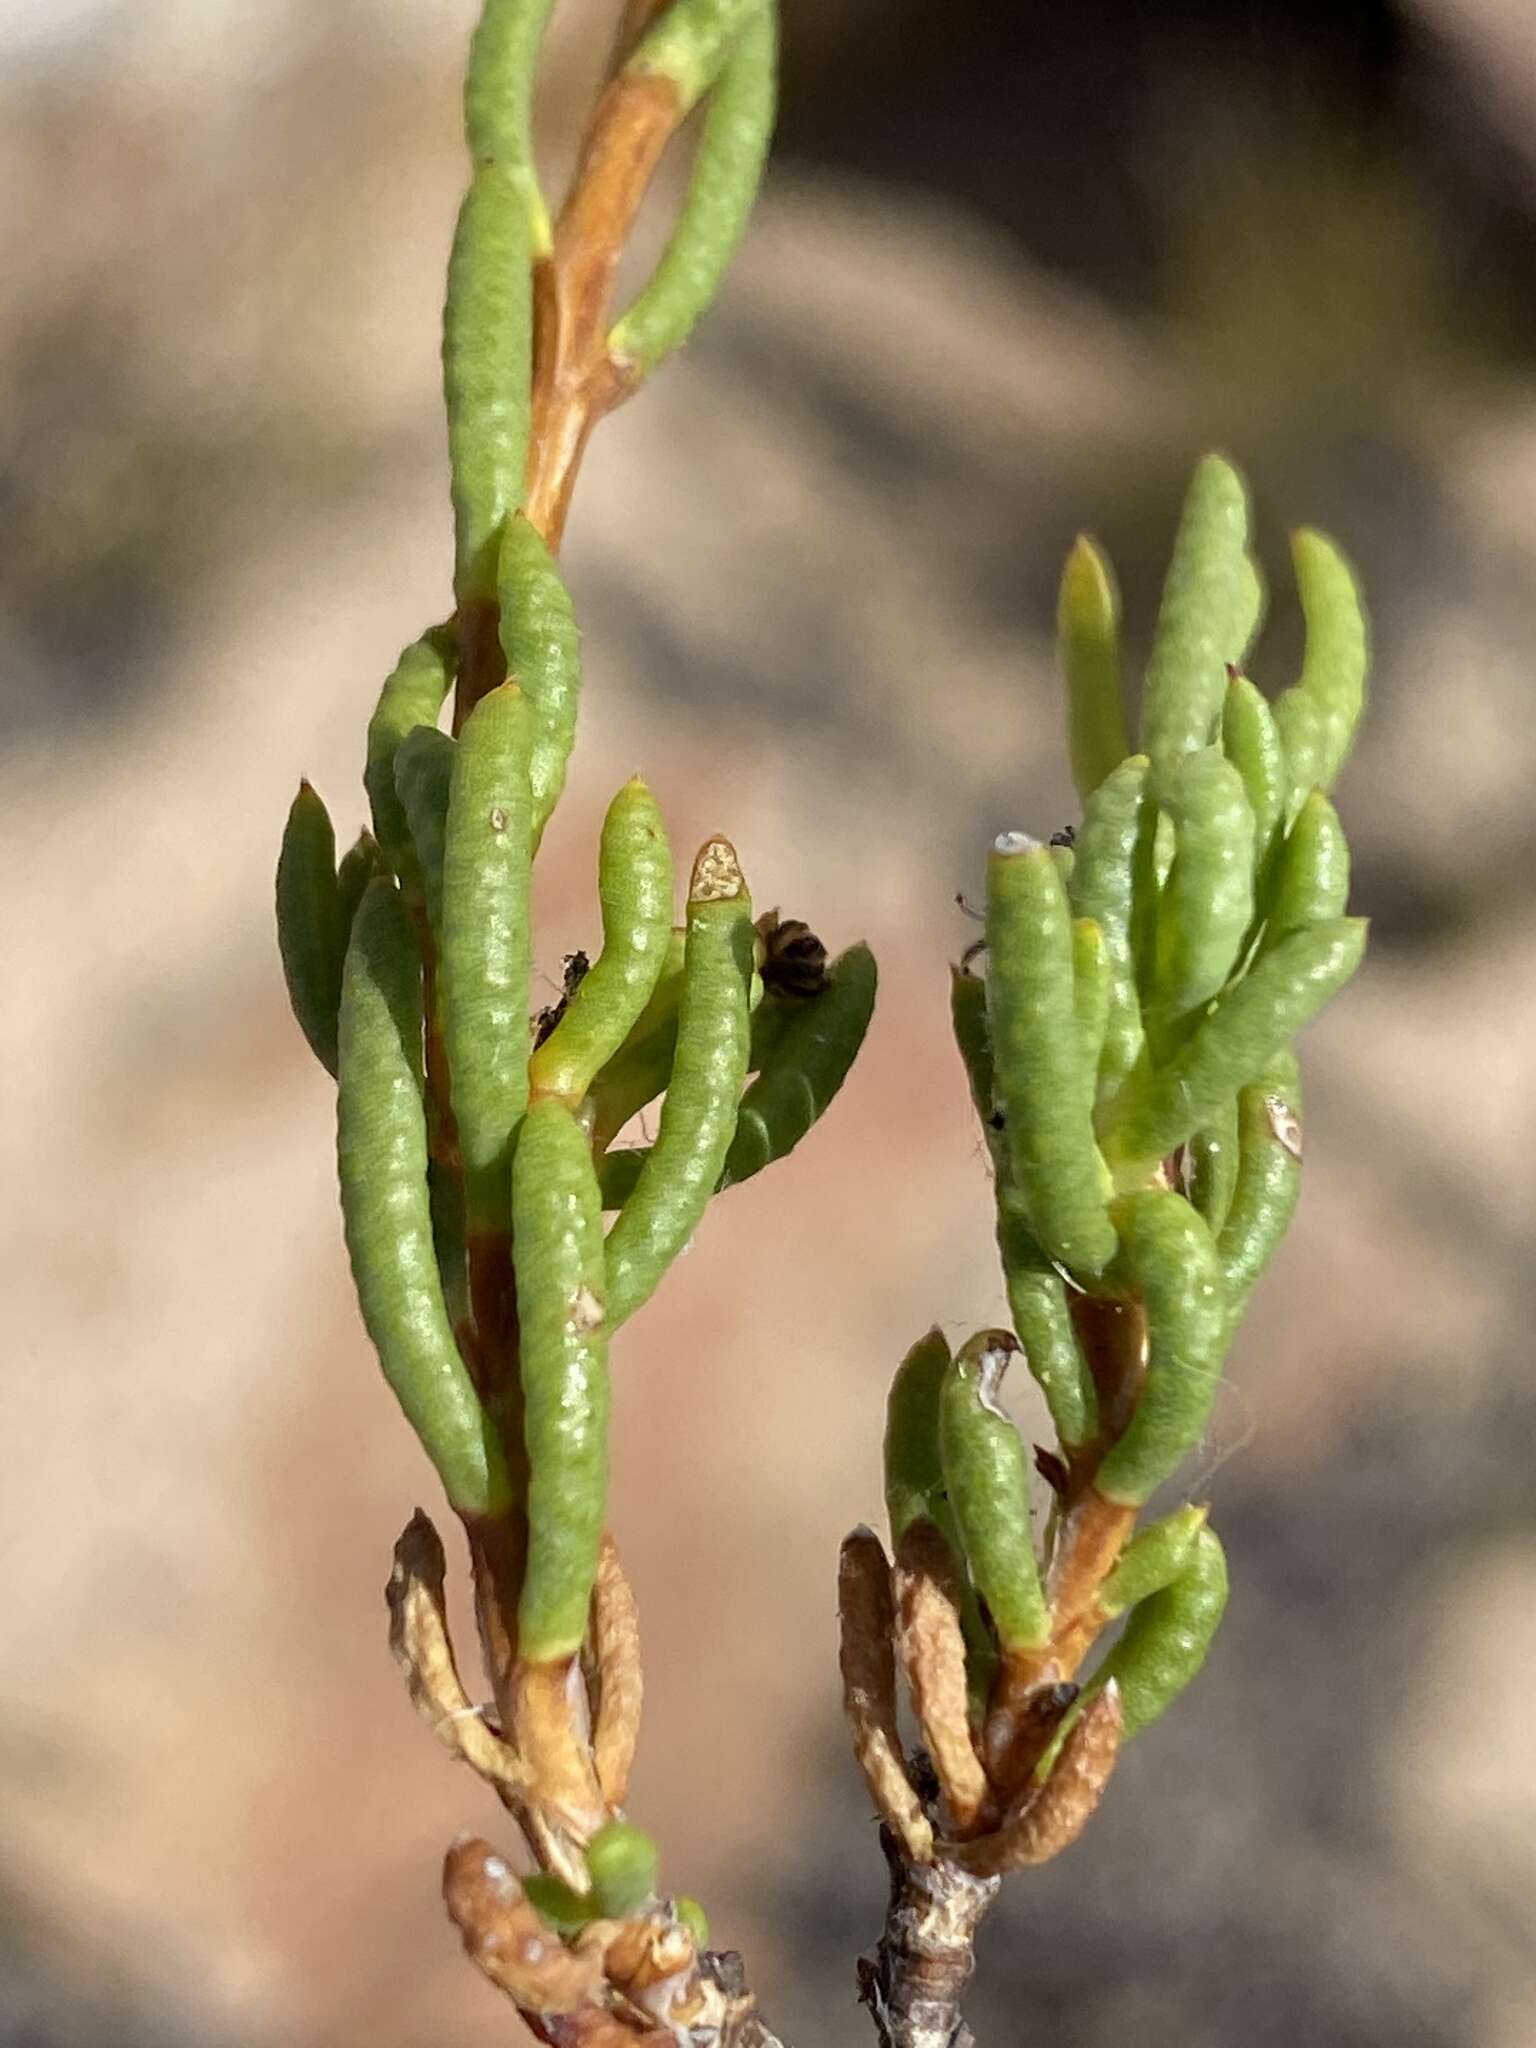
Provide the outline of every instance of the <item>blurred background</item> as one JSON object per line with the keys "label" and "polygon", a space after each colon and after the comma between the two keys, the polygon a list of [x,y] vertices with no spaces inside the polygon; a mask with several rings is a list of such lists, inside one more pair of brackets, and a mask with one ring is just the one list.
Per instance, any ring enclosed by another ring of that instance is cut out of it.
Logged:
{"label": "blurred background", "polygon": [[[1218,443],[1249,472],[1274,600],[1257,676],[1283,686],[1299,646],[1284,532],[1302,519],[1333,529],[1361,564],[1376,619],[1375,707],[1342,796],[1375,940],[1363,977],[1310,1034],[1308,1186],[1298,1221],[1246,1324],[1190,1493],[1210,1494],[1234,1564],[1231,1614],[1199,1687],[1129,1754],[1086,1842],[1008,1893],[987,1930],[972,2015],[982,2042],[1529,2048],[1536,2040],[1536,1629],[1531,1270],[1536,719],[1536,21],[1526,0],[1075,0],[1071,6],[788,0],[782,138],[756,229],[698,341],[594,441],[567,545],[588,663],[582,744],[541,868],[540,971],[592,936],[595,829],[612,788],[643,767],[683,849],[723,827],[741,848],[758,901],[877,946],[884,989],[868,1052],[831,1119],[790,1162],[724,1201],[622,1348],[614,1516],[643,1605],[651,1689],[634,1813],[663,1840],[668,1881],[702,1896],[796,2048],[864,2040],[852,1959],[878,1929],[884,1874],[837,1710],[832,1580],[838,1538],[878,1509],[881,1400],[895,1358],[935,1318],[956,1334],[1003,1315],[983,1163],[947,1034],[947,975],[990,834],[1073,816],[1050,670],[1054,580],[1074,532],[1091,525],[1117,561],[1139,650],[1192,456]],[[270,923],[280,821],[302,771],[356,829],[362,725],[396,649],[446,610],[450,542],[435,350],[441,272],[463,172],[456,95],[473,0],[4,0],[0,7],[0,609],[4,659],[6,1317],[0,1776],[0,2044],[24,2048],[471,2048],[520,2029],[459,1956],[436,1893],[447,1838],[506,1823],[412,1718],[385,1651],[382,1593],[393,1536],[432,1484],[366,1353],[345,1280],[332,1182],[331,1091],[287,1017]],[[609,32],[598,0],[565,0],[550,44],[545,141],[558,174]]]}

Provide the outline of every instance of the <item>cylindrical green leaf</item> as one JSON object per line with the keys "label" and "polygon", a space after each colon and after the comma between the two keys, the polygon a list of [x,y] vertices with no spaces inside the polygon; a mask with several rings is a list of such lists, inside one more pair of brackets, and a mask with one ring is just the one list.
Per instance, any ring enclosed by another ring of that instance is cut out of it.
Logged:
{"label": "cylindrical green leaf", "polygon": [[574,1656],[584,1638],[605,1518],[609,1400],[608,1342],[601,1208],[586,1135],[567,1104],[550,1096],[533,1103],[521,1123],[512,1165],[512,1208],[525,1438],[528,1467],[528,1554],[518,1611],[519,1655],[536,1663]]}
{"label": "cylindrical green leaf", "polygon": [[1122,1742],[1156,1720],[1196,1676],[1205,1659],[1227,1603],[1228,1579],[1224,1553],[1215,1533],[1206,1527],[1197,1536],[1184,1571],[1172,1584],[1154,1593],[1133,1608],[1123,1633],[1107,1654],[1084,1694],[1098,1692],[1112,1678],[1119,1687],[1124,1718]]}
{"label": "cylindrical green leaf", "polygon": [[1252,556],[1245,556],[1239,578],[1238,601],[1230,648],[1226,658],[1231,668],[1241,668],[1257,637],[1267,608],[1267,589],[1260,565]]}
{"label": "cylindrical green leaf", "polygon": [[747,22],[762,8],[763,0],[673,0],[641,40],[624,68],[629,75],[665,77],[676,89],[681,113],[689,112],[715,80]]}
{"label": "cylindrical green leaf", "polygon": [[485,695],[466,721],[455,750],[444,850],[439,990],[454,1113],[457,1121],[472,1235],[505,1228],[512,1138],[528,1099],[531,825],[528,764],[532,741],[531,709],[515,683],[504,684]]}
{"label": "cylindrical green leaf", "polygon": [[451,1325],[456,1331],[470,1315],[464,1194],[461,1180],[450,1164],[433,1160],[428,1171],[429,1200],[434,1244],[446,1311]]}
{"label": "cylindrical green leaf", "polygon": [[947,1341],[936,1327],[910,1348],[893,1378],[887,1402],[884,1447],[885,1498],[893,1546],[915,1521],[926,1518],[942,1528],[949,1512],[939,1441],[940,1390],[951,1358]]}
{"label": "cylindrical green leaf", "polygon": [[1161,1023],[1168,1024],[1204,1004],[1222,988],[1236,961],[1253,916],[1254,820],[1238,770],[1214,746],[1180,756],[1171,770],[1155,778],[1157,800],[1175,827],[1175,853],[1156,911],[1152,996]]}
{"label": "cylindrical green leaf", "polygon": [[605,817],[599,853],[599,894],[603,927],[603,950],[574,991],[553,1031],[531,1058],[529,1074],[532,1092],[558,1094],[575,1106],[584,1098],[596,1074],[625,1042],[648,1003],[665,962],[671,933],[673,879],[671,854],[659,808],[644,782],[634,777],[615,797]]}
{"label": "cylindrical green leaf", "polygon": [[529,431],[532,328],[531,241],[526,188],[493,160],[478,163],[460,211],[449,262],[443,336],[443,366],[455,532],[455,594],[461,604],[496,598],[498,557],[504,526],[521,501]]}
{"label": "cylindrical green leaf", "polygon": [[371,833],[363,830],[340,861],[336,876],[337,894],[343,928],[348,934],[368,883],[376,876],[385,872],[381,851]]}
{"label": "cylindrical green leaf", "polygon": [[394,756],[395,789],[408,824],[423,898],[432,932],[442,932],[442,877],[447,813],[455,751],[455,741],[435,726],[420,726],[403,738]]}
{"label": "cylindrical green leaf", "polygon": [[665,961],[652,995],[624,1046],[609,1060],[591,1085],[590,1095],[593,1148],[601,1154],[629,1121],[663,1091],[672,1067],[684,974],[685,928],[677,927],[670,934]]}
{"label": "cylindrical green leaf", "polygon": [[1184,1193],[1214,1237],[1221,1230],[1231,1204],[1238,1171],[1239,1147],[1237,1102],[1235,1098],[1225,1104],[1217,1117],[1192,1135],[1183,1149],[1182,1180]]}
{"label": "cylindrical green leaf", "polygon": [[1141,749],[1160,764],[1211,744],[1220,719],[1227,678],[1244,611],[1252,602],[1247,556],[1248,512],[1244,482],[1220,455],[1209,454],[1197,465],[1181,517],[1144,684]]}
{"label": "cylindrical green leaf", "polygon": [[1047,847],[1017,832],[998,839],[988,863],[988,1017],[997,1092],[1004,1112],[1015,1181],[1041,1246],[1079,1276],[1099,1274],[1115,1252],[1115,1237],[1106,1206],[1102,1171],[1080,1074],[1074,991],[1071,919],[1066,894]]}
{"label": "cylindrical green leaf", "polygon": [[1369,654],[1365,613],[1353,570],[1332,541],[1314,529],[1300,529],[1292,538],[1292,553],[1306,627],[1304,664],[1299,684],[1282,694],[1275,711],[1290,756],[1292,813],[1311,788],[1330,789],[1350,751],[1364,706]]}
{"label": "cylindrical green leaf", "polygon": [[1233,675],[1228,684],[1222,719],[1222,743],[1227,756],[1241,777],[1254,820],[1254,861],[1256,874],[1263,870],[1282,819],[1286,797],[1286,771],[1279,735],[1266,698],[1246,676]]}
{"label": "cylindrical green leaf", "polygon": [[1078,916],[1093,918],[1103,934],[1110,985],[1110,1004],[1101,1059],[1101,1076],[1105,1091],[1112,1090],[1130,1071],[1142,1047],[1143,1031],[1137,993],[1132,941],[1133,887],[1136,849],[1143,817],[1150,812],[1146,789],[1150,763],[1142,755],[1121,762],[1087,799],[1074,847],[1075,861],[1070,888],[1072,908]]}
{"label": "cylindrical green leaf", "polygon": [[1110,966],[1102,930],[1093,919],[1077,918],[1072,924],[1074,991],[1081,1083],[1091,1117],[1096,1104],[1099,1064],[1113,993]]}
{"label": "cylindrical green leaf", "polygon": [[999,1127],[990,1039],[988,1033],[986,984],[964,966],[951,967],[951,1023],[966,1074],[973,1105],[984,1132],[991,1133]]}
{"label": "cylindrical green leaf", "polygon": [[1285,765],[1286,790],[1285,823],[1293,819],[1305,796],[1314,785],[1322,735],[1321,715],[1313,699],[1297,685],[1282,692],[1276,701],[1273,715]]}
{"label": "cylindrical green leaf", "polygon": [[966,1644],[968,1684],[974,1700],[983,1705],[996,1665],[996,1646],[976,1596],[947,1489],[940,1448],[940,1400],[951,1354],[942,1333],[935,1328],[910,1349],[893,1379],[887,1403],[884,1448],[885,1494],[894,1552],[907,1532],[919,1520],[931,1523],[949,1549],[956,1585],[961,1625]]}
{"label": "cylindrical green leaf", "polygon": [[684,975],[674,1059],[656,1139],[632,1193],[608,1235],[609,1317],[615,1328],[650,1297],[668,1266],[690,1239],[720,1178],[731,1139],[747,1068],[751,986],[755,965],[751,904],[733,847],[721,838],[706,843],[695,864],[690,889]]}
{"label": "cylindrical green leaf", "polygon": [[1197,1130],[1217,1118],[1227,1098],[1258,1075],[1326,1001],[1348,981],[1363,955],[1367,932],[1366,920],[1341,917],[1292,934],[1260,956],[1251,970],[1223,994],[1166,1066],[1152,1074],[1135,1076],[1121,1096],[1103,1134],[1104,1152],[1122,1185],[1157,1165]]}
{"label": "cylindrical green leaf", "polygon": [[[760,1072],[777,1051],[788,1028],[803,1011],[806,1003],[827,985],[833,965],[822,958],[816,988],[796,991],[764,983],[763,992],[753,1011],[749,1071]],[[761,931],[762,921],[757,919],[759,981],[766,963],[770,976],[776,976],[780,970],[771,962],[765,962]]]}
{"label": "cylindrical green leaf", "polygon": [[1196,1543],[1207,1522],[1209,1509],[1202,1505],[1186,1505],[1138,1532],[1122,1553],[1097,1594],[1097,1605],[1107,1618],[1112,1619],[1173,1583],[1185,1571]]}
{"label": "cylindrical green leaf", "polygon": [[1067,1287],[1061,1275],[1031,1234],[1020,1198],[1001,1176],[996,1183],[997,1213],[996,1233],[1010,1313],[1030,1372],[1040,1386],[1059,1440],[1068,1451],[1090,1442],[1099,1430],[1097,1393],[1071,1317]]}
{"label": "cylindrical green leaf", "polygon": [[1349,850],[1334,805],[1319,791],[1313,791],[1304,801],[1287,835],[1277,850],[1268,898],[1264,943],[1267,948],[1289,934],[1341,916],[1347,903],[1350,873]]}
{"label": "cylindrical green leaf", "polygon": [[634,1824],[623,1821],[613,1821],[600,1828],[586,1846],[585,1857],[595,1895],[603,1918],[620,1919],[628,1917],[655,1895],[660,1859],[654,1841]]}
{"label": "cylindrical green leaf", "polygon": [[1058,601],[1058,659],[1066,689],[1069,748],[1074,784],[1084,801],[1129,754],[1119,643],[1119,599],[1109,561],[1091,537],[1080,535],[1066,561]]}
{"label": "cylindrical green leaf", "polygon": [[1095,1478],[1096,1489],[1110,1502],[1138,1507],[1173,1470],[1202,1435],[1219,1380],[1228,1327],[1225,1287],[1215,1244],[1202,1220],[1181,1196],[1167,1189],[1149,1189],[1125,1197],[1114,1206],[1122,1249],[1113,1277],[1144,1304],[1147,1326],[1146,1375],[1130,1421],[1105,1456]]}
{"label": "cylindrical green leaf", "polygon": [[307,781],[303,781],[287,818],[276,873],[276,908],[279,949],[293,1014],[317,1059],[334,1078],[337,1068],[337,1019],[348,930],[338,892],[333,826],[323,801]]}
{"label": "cylindrical green leaf", "polygon": [[[1142,811],[1132,855],[1132,888],[1130,944],[1138,995],[1144,1006],[1152,1003],[1155,983],[1156,943],[1159,906],[1176,851],[1174,823],[1152,799],[1149,787],[1149,800]],[[1159,1052],[1148,1029],[1147,1057],[1155,1057]]]}
{"label": "cylindrical green leaf", "polygon": [[1050,1639],[1050,1621],[1031,1535],[1027,1453],[1016,1427],[999,1405],[1002,1378],[1017,1347],[1007,1331],[985,1331],[969,1340],[946,1368],[940,1394],[940,1448],[950,1504],[975,1584],[984,1599],[1005,1654],[1040,1648]]}
{"label": "cylindrical green leaf", "polygon": [[378,878],[366,890],[348,948],[340,1008],[338,1115],[338,1156],[345,1235],[363,1318],[390,1385],[441,1477],[450,1502],[464,1513],[495,1514],[511,1506],[506,1460],[453,1339],[436,1263],[428,1195],[426,1126],[421,1094],[420,965],[399,897],[390,883]]}
{"label": "cylindrical green leaf", "polygon": [[1303,1144],[1301,1085],[1295,1057],[1288,1052],[1281,1055],[1238,1096],[1239,1165],[1231,1204],[1217,1241],[1232,1324],[1239,1318],[1250,1292],[1288,1226],[1299,1198]]}
{"label": "cylindrical green leaf", "polygon": [[792,1151],[824,1112],[841,1087],[862,1044],[873,1011],[877,981],[876,963],[867,945],[849,947],[831,966],[826,984],[816,996],[801,999],[743,1097],[721,1179],[722,1188],[740,1183]]}
{"label": "cylindrical green leaf", "polygon": [[1012,1167],[1000,1114],[996,1109],[983,984],[960,968],[952,970],[951,1018],[993,1167],[997,1239],[1011,1315],[1031,1373],[1040,1386],[1062,1446],[1071,1450],[1091,1440],[1099,1429],[1096,1388],[1076,1335],[1063,1278],[1032,1236],[1021,1199],[1012,1183]]}
{"label": "cylindrical green leaf", "polygon": [[535,731],[529,773],[532,792],[535,849],[562,792],[577,722],[581,687],[580,638],[570,597],[546,542],[525,515],[519,513],[507,521],[500,552],[498,577],[501,645],[510,676],[519,683],[534,709]]}
{"label": "cylindrical green leaf", "polygon": [[764,0],[746,22],[706,104],[687,195],[676,226],[652,278],[611,333],[608,353],[619,361],[636,363],[646,374],[683,342],[714,297],[743,232],[758,191],[773,122],[776,80],[777,8],[773,0]]}
{"label": "cylindrical green leaf", "polygon": [[472,40],[465,84],[465,130],[470,153],[475,163],[495,162],[522,193],[528,216],[533,254],[545,254],[550,244],[548,217],[539,189],[531,132],[531,107],[539,47],[554,0],[486,0]]}
{"label": "cylindrical green leaf", "polygon": [[[393,756],[396,792],[407,820],[414,851],[415,880],[409,893],[424,906],[433,939],[441,939],[443,858],[455,743],[435,726],[418,726],[401,741]],[[435,1156],[428,1175],[435,1246],[448,1315],[455,1330],[468,1316],[465,1197],[459,1174],[445,1159]],[[441,1031],[442,999],[440,983],[434,981],[431,1029]],[[437,1113],[433,1096],[428,1094],[429,1144],[435,1155],[441,1151],[433,1125]]]}
{"label": "cylindrical green leaf", "polygon": [[396,752],[408,734],[418,728],[434,726],[453,680],[455,656],[452,628],[436,627],[403,651],[395,668],[386,681],[368,727],[364,780],[370,802],[375,836],[387,865],[409,887],[418,885],[414,848],[409,825],[395,787],[394,765]]}

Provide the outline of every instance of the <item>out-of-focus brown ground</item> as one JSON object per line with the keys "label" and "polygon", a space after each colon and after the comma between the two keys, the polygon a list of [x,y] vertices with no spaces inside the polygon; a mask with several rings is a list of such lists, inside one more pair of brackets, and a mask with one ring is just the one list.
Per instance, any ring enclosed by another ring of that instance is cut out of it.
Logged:
{"label": "out-of-focus brown ground", "polygon": [[[1377,697],[1343,794],[1376,941],[1364,976],[1309,1037],[1309,1183],[1299,1221],[1248,1321],[1190,1491],[1210,1495],[1234,1559],[1232,1613],[1199,1688],[1131,1753],[1086,1843],[1009,1894],[989,1933],[974,2016],[997,2042],[1536,2044],[1536,1764],[1525,1703],[1536,1669],[1531,1373],[1532,655],[1536,642],[1536,395],[1511,307],[1455,239],[1472,199],[1283,92],[1148,73],[1163,305],[1030,260],[980,206],[944,197],[946,130],[913,120],[903,180],[860,76],[900,87],[905,15],[791,11],[791,147],[723,304],[689,352],[595,442],[567,556],[586,636],[588,694],[571,786],[541,862],[540,965],[590,937],[596,823],[619,778],[643,767],[683,848],[727,829],[760,898],[878,949],[883,994],[867,1055],[830,1120],[792,1161],[723,1201],[620,1351],[614,1514],[643,1603],[651,1690],[635,1810],[800,2043],[857,2040],[851,1960],[879,1917],[880,1862],[837,1718],[831,1589],[837,1539],[878,1507],[880,1404],[894,1358],[933,1319],[955,1333],[1003,1315],[982,1164],[947,1035],[945,964],[970,936],[953,903],[999,826],[1054,827],[1072,815],[1049,673],[1052,584],[1079,524],[1103,535],[1144,633],[1187,462],[1218,439],[1250,470],[1276,603],[1263,680],[1283,683],[1297,642],[1282,537],[1301,518],[1333,527],[1360,560],[1377,613]],[[163,5],[1,22],[7,294],[0,315],[6,1015],[4,1658],[0,1665],[0,2043],[57,2048],[104,2042],[463,2048],[517,2031],[458,1955],[435,1898],[443,1843],[499,1819],[412,1720],[384,1651],[381,1591],[393,1535],[432,1484],[377,1377],[349,1304],[332,1189],[330,1090],[288,1021],[269,926],[275,838],[301,771],[355,824],[361,724],[394,650],[445,609],[448,535],[433,352],[440,272],[461,174],[454,95],[469,7]],[[1448,0],[1411,20],[1447,161],[1505,235],[1528,203],[1536,69],[1520,9]],[[557,41],[551,130],[557,157],[599,17],[577,7]],[[995,135],[992,186],[1049,175],[1052,143],[1022,122]],[[842,106],[865,163],[829,164]]]}

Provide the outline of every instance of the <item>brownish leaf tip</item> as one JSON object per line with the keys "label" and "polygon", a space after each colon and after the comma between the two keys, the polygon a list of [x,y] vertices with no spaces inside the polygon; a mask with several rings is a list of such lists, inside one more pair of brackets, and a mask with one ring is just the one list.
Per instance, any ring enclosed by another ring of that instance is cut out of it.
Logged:
{"label": "brownish leaf tip", "polygon": [[441,1602],[446,1576],[446,1561],[443,1546],[434,1525],[424,1510],[418,1506],[394,1546],[392,1569],[386,1588],[386,1600],[393,1617],[408,1585],[421,1584]]}

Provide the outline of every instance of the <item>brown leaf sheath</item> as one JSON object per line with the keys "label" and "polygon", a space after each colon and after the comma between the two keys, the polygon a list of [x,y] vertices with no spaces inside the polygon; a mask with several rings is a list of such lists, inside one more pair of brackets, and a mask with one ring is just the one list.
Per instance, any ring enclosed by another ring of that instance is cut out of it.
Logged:
{"label": "brown leaf sheath", "polygon": [[511,1735],[517,1750],[529,1768],[538,1805],[561,1827],[583,1841],[603,1823],[603,1808],[588,1741],[584,1691],[578,1658],[542,1663],[520,1662],[514,1677]]}

